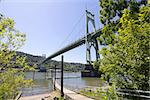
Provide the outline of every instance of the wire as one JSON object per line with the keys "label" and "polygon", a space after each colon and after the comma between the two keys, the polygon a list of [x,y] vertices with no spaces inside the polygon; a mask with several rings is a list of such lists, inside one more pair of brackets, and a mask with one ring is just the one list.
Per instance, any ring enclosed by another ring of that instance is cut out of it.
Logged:
{"label": "wire", "polygon": [[[62,40],[62,42],[59,46],[57,50],[61,48],[62,46],[68,39],[72,34],[77,26],[80,22],[84,16],[86,14],[83,14],[79,19],[75,25],[73,27],[71,31],[66,37],[64,40],[63,42]],[[88,6],[86,0],[85,1],[85,10],[89,9],[87,8]],[[83,31],[84,28],[83,27],[80,31],[82,30]],[[79,35],[81,35],[81,33],[83,34],[82,32],[79,32],[80,34]],[[93,5],[92,8],[94,7]],[[76,36],[79,34],[76,35],[74,36]],[[91,8],[91,7],[90,6],[90,8]]]}
{"label": "wire", "polygon": [[61,47],[65,42],[72,34],[74,30],[83,18],[84,17],[84,13],[79,19],[75,25],[73,27],[71,31],[66,37],[63,42],[62,42],[58,48],[58,49],[61,48]]}
{"label": "wire", "polygon": [[79,29],[75,31],[77,32],[73,35],[72,36],[73,40],[72,38],[71,41],[69,43],[75,42],[75,41],[79,39],[85,35],[85,31],[84,33],[85,29],[85,24],[82,24],[77,26],[81,26],[78,28]]}
{"label": "wire", "polygon": [[[76,33],[79,33],[75,35],[75,38],[76,40],[82,38],[85,34],[84,30],[85,32],[85,26],[84,24],[78,32]],[[79,37],[78,38],[78,36],[79,36]]]}

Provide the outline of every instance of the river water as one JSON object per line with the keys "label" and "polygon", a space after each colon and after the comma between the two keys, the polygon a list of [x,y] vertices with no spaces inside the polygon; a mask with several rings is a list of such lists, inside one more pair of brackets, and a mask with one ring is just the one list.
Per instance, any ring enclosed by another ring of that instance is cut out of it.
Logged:
{"label": "river water", "polygon": [[[52,86],[52,81],[51,77],[52,73],[34,72],[36,73],[30,72],[26,72],[25,75],[27,79],[33,79],[34,85],[32,87],[23,89],[23,96],[26,96],[39,94],[48,92],[52,91],[53,85]],[[77,91],[78,90],[82,88],[94,86],[95,87],[101,86],[103,85],[99,78],[82,78],[81,76],[81,72],[64,72],[64,87],[69,88],[69,89]],[[58,73],[56,74],[58,82],[59,84],[60,82],[60,73]]]}

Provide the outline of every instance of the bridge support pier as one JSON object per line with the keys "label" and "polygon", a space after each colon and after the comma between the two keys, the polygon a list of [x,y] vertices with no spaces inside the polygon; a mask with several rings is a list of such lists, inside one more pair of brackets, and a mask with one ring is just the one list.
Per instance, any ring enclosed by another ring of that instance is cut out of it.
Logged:
{"label": "bridge support pier", "polygon": [[85,64],[85,68],[84,71],[81,72],[81,77],[100,77],[100,73],[93,68],[93,65],[89,64]]}

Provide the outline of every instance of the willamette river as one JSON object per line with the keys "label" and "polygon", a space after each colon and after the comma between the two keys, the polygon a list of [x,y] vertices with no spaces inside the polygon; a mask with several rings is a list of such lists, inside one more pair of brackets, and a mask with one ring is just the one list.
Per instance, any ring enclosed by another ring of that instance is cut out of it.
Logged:
{"label": "willamette river", "polygon": [[[35,72],[36,73],[30,72],[26,72],[26,78],[30,79],[34,79],[34,84],[31,88],[27,88],[23,89],[23,96],[33,95],[38,94],[44,93],[52,91],[53,86],[52,84],[51,73]],[[65,87],[76,91],[82,88],[84,88],[89,86],[96,87],[104,85],[101,82],[99,78],[81,78],[81,73],[79,72],[64,72],[64,85]],[[57,78],[60,78],[60,73],[57,73]],[[58,83],[60,83],[60,79],[56,79],[58,80]],[[68,77],[72,77],[73,78],[68,78]]]}

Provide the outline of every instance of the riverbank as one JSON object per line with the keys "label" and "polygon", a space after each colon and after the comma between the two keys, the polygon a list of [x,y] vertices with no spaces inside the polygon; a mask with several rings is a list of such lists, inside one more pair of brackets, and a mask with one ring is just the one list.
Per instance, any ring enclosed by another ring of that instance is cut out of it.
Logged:
{"label": "riverbank", "polygon": [[[49,93],[39,94],[38,95],[26,96],[21,97],[19,100],[43,100],[41,99],[46,100],[53,100],[55,97],[60,98],[61,94],[60,93],[60,89],[61,89],[60,85],[56,82],[55,84],[56,88],[56,91],[53,91]],[[77,93],[68,89],[64,88],[63,87],[64,93],[64,98],[67,100],[94,100],[90,98],[83,95]]]}
{"label": "riverbank", "polygon": [[[94,100],[90,98],[83,95],[77,93],[66,88],[63,88],[64,96],[65,99],[68,100]],[[56,89],[60,91],[61,90],[61,86],[56,82],[55,83]]]}
{"label": "riverbank", "polygon": [[20,98],[19,100],[43,100],[41,99],[48,100],[53,100],[53,98],[58,97],[60,96],[60,92],[58,91],[53,91],[49,93],[40,94],[31,96],[25,96]]}
{"label": "riverbank", "polygon": [[[49,79],[47,78],[51,77],[51,73],[45,74],[47,73],[38,72],[32,73],[34,72],[26,72],[25,75],[27,79],[33,79],[33,81],[34,85],[32,87],[28,88],[24,88],[22,91],[22,97],[28,97],[28,95],[31,99],[31,96],[42,94],[48,93],[50,94],[53,90],[53,82],[51,78]],[[96,87],[103,86],[103,82],[98,78],[87,78],[89,77],[83,78],[81,77],[81,73],[79,72],[74,73],[72,72],[65,72],[64,75],[64,87],[68,89],[69,90],[73,91],[77,93],[79,93],[80,89],[82,89],[90,86],[91,87]],[[60,77],[60,73],[57,73],[57,77],[59,78]],[[60,84],[60,79],[57,79],[58,84]],[[58,97],[60,97],[59,95]]]}

